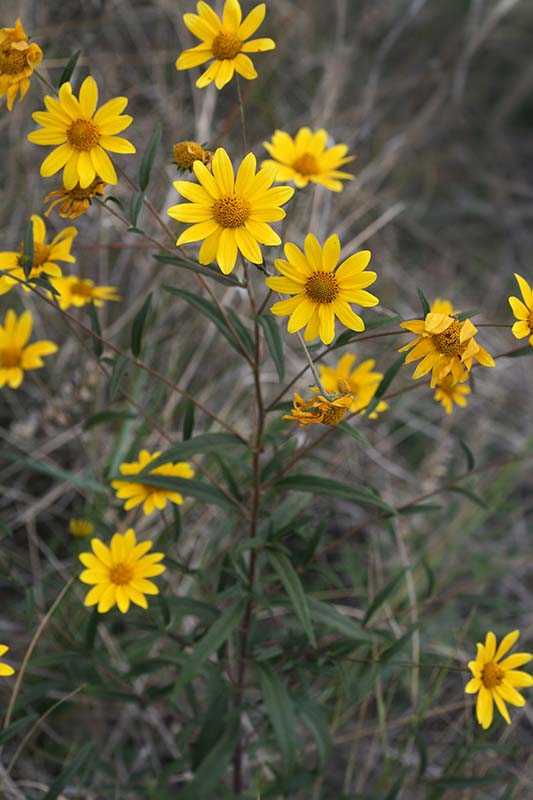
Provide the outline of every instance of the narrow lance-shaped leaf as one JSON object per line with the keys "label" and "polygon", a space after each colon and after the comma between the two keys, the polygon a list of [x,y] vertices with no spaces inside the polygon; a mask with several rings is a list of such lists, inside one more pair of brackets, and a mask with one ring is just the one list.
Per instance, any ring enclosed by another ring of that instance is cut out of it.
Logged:
{"label": "narrow lance-shaped leaf", "polygon": [[133,355],[137,358],[139,357],[141,350],[143,333],[147,317],[150,310],[152,298],[152,293],[149,294],[138,313],[136,315],[132,324],[131,343],[131,348]]}
{"label": "narrow lance-shaped leaf", "polygon": [[33,227],[33,223],[30,221],[25,228],[23,244],[23,248],[22,265],[25,276],[28,279],[31,272],[34,258],[34,248]]}
{"label": "narrow lance-shaped leaf", "polygon": [[418,296],[422,307],[423,319],[430,313],[430,305],[423,291],[419,288],[417,289]]}
{"label": "narrow lance-shaped leaf", "polygon": [[95,354],[99,359],[102,354],[103,350],[102,340],[102,333],[96,309],[94,303],[90,303],[88,307],[91,329],[93,333],[93,347]]}
{"label": "narrow lance-shaped leaf", "polygon": [[295,474],[282,479],[275,484],[278,489],[307,492],[321,496],[330,496],[337,497],[361,504],[376,506],[392,514],[396,513],[393,507],[388,504],[376,493],[369,489],[353,484],[349,484],[315,475],[301,474]]}
{"label": "narrow lance-shaped leaf", "polygon": [[76,66],[82,50],[76,50],[73,54],[68,61],[60,77],[57,87],[58,89],[65,83],[70,80]]}
{"label": "narrow lance-shaped leaf", "polygon": [[385,372],[383,377],[373,397],[366,410],[365,415],[368,416],[375,410],[381,398],[385,393],[404,363],[405,356],[403,353]]}
{"label": "narrow lance-shaped leaf", "polygon": [[114,402],[120,390],[120,385],[129,365],[129,359],[127,356],[120,354],[115,360],[109,384],[108,392],[110,403]]}
{"label": "narrow lance-shaped leaf", "polygon": [[305,593],[300,579],[286,555],[280,552],[269,550],[266,554],[268,559],[284,588],[290,600],[296,615],[300,621],[305,632],[312,646],[316,648],[316,638],[312,627],[309,609]]}
{"label": "narrow lance-shaped leaf", "polygon": [[[161,254],[153,254],[153,258],[162,263],[166,263],[174,265],[184,269],[189,270],[227,286],[235,286],[244,287],[245,285],[237,280],[225,275],[218,270],[206,265],[201,266],[178,257]],[[162,286],[166,290],[171,292],[174,287],[166,286]]]}
{"label": "narrow lance-shaped leaf", "polygon": [[157,151],[160,145],[162,133],[162,127],[160,122],[158,122],[143,156],[140,166],[139,173],[139,186],[142,191],[146,190],[148,186],[150,178],[150,174]]}
{"label": "narrow lance-shaped leaf", "polygon": [[131,222],[131,226],[135,228],[137,225],[138,218],[144,202],[144,192],[142,191],[134,192],[131,198],[130,212]]}
{"label": "narrow lance-shaped leaf", "polygon": [[160,456],[149,463],[149,464],[140,474],[144,477],[152,472],[155,468],[171,461],[182,460],[196,454],[223,451],[228,447],[242,446],[247,443],[230,433],[219,432],[221,433],[207,433],[194,437],[173,445],[162,452]]}
{"label": "narrow lance-shaped leaf", "polygon": [[283,383],[285,376],[285,368],[283,348],[283,339],[280,333],[279,328],[274,317],[263,315],[259,317],[259,322],[263,330],[268,347],[277,371],[280,383]]}
{"label": "narrow lance-shaped leaf", "polygon": [[266,710],[281,752],[282,761],[285,773],[291,773],[295,762],[296,722],[291,699],[281,678],[269,667],[265,665],[257,665],[262,694]]}

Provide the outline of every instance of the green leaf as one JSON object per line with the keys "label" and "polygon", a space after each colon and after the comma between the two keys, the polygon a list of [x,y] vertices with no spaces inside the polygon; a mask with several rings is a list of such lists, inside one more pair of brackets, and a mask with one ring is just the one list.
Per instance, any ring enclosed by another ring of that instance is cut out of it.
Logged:
{"label": "green leaf", "polygon": [[197,644],[193,652],[185,663],[176,684],[176,690],[181,691],[191,680],[199,675],[202,667],[212,654],[221,647],[233,633],[241,621],[244,608],[244,601],[240,599],[227,608],[223,612]]}
{"label": "green leaf", "polygon": [[195,413],[195,408],[194,404],[191,400],[185,399],[182,404],[185,409],[183,424],[183,440],[186,441],[191,439],[194,427]]}
{"label": "green leaf", "polygon": [[508,776],[501,774],[490,774],[479,777],[459,776],[450,776],[433,780],[428,782],[431,787],[442,789],[449,789],[470,788],[478,786],[482,786],[500,782]]}
{"label": "green leaf", "polygon": [[304,699],[298,701],[297,708],[297,715],[305,724],[311,732],[316,744],[319,764],[322,771],[326,766],[331,755],[332,743],[331,738],[326,717],[321,707],[317,704],[308,699]]}
{"label": "green leaf", "polygon": [[[180,258],[172,256],[159,254],[153,254],[153,258],[162,263],[169,263],[197,273],[213,280],[227,286],[235,286],[244,287],[244,285],[235,279],[225,275],[217,268],[195,264]],[[166,290],[171,292],[174,287],[162,286]]]}
{"label": "green leaf", "polygon": [[335,426],[337,430],[340,430],[345,433],[351,436],[361,444],[368,448],[370,445],[368,439],[353,425],[345,421],[342,421]]}
{"label": "green leaf", "polygon": [[132,325],[131,342],[131,349],[135,358],[138,358],[141,352],[142,338],[146,321],[151,305],[152,297],[152,293],[150,293],[135,317]]}
{"label": "green leaf", "polygon": [[516,358],[524,356],[529,356],[533,355],[533,348],[529,345],[518,349],[512,352],[505,354],[506,357],[512,358]]}
{"label": "green leaf", "polygon": [[467,463],[467,471],[469,472],[475,468],[475,459],[470,449],[467,445],[463,440],[459,440],[459,443],[465,455]]}
{"label": "green leaf", "polygon": [[144,191],[139,191],[132,194],[130,208],[131,226],[129,230],[135,229],[134,233],[135,232],[141,232],[137,228],[137,223],[140,212],[143,206],[144,200]]}
{"label": "green leaf", "polygon": [[[70,780],[75,777],[79,779],[79,773],[85,765],[94,754],[94,745],[92,741],[86,741],[85,744],[81,745],[77,752],[69,763],[65,767],[50,787],[47,793],[43,796],[42,800],[56,800]],[[79,786],[79,780],[75,780],[78,786]]]}
{"label": "green leaf", "polygon": [[481,313],[481,309],[472,309],[472,310],[461,312],[457,314],[453,315],[457,321],[461,322],[465,320],[475,316]]}
{"label": "green leaf", "polygon": [[236,715],[230,719],[225,731],[202,761],[195,773],[192,781],[183,789],[179,789],[179,800],[200,800],[200,798],[211,798],[219,796],[224,774],[237,746],[239,736],[240,724]]}
{"label": "green leaf", "polygon": [[32,270],[32,268],[34,257],[34,246],[33,227],[33,223],[31,220],[26,226],[24,234],[23,245],[23,254],[20,258],[19,262],[22,266],[26,279],[28,279]]}
{"label": "green leaf", "polygon": [[285,378],[285,369],[283,347],[283,339],[280,333],[278,325],[275,319],[270,315],[261,315],[259,318],[259,323],[262,327],[266,342],[277,371],[280,383],[283,383]]}
{"label": "green leaf", "polygon": [[149,183],[152,166],[160,144],[162,135],[162,127],[160,122],[158,122],[143,156],[140,166],[139,173],[139,183],[140,189],[144,192],[147,188]]}
{"label": "green leaf", "polygon": [[[28,468],[46,475],[57,480],[64,481],[80,487],[87,491],[87,490],[102,494],[109,493],[105,486],[95,480],[83,476],[75,473],[70,470],[64,470],[54,465],[38,462],[30,457],[20,456],[7,452],[3,452],[3,457]],[[122,480],[125,476],[120,476]]]}
{"label": "green leaf", "polygon": [[85,421],[83,427],[87,430],[98,425],[117,421],[120,422],[130,419],[135,419],[137,415],[124,411],[116,411],[111,410],[107,411],[98,412],[88,417]]}
{"label": "green leaf", "polygon": [[487,510],[488,506],[487,503],[481,498],[473,491],[465,487],[454,486],[456,487],[449,487],[448,491],[464,495],[470,499],[481,507]]}
{"label": "green leaf", "polygon": [[237,351],[241,355],[243,351],[242,348],[219,311],[213,303],[198,295],[176,287],[170,287],[165,285],[163,288],[170,293],[178,295],[212,321],[220,332]]}
{"label": "green leaf", "polygon": [[130,361],[128,357],[124,355],[118,355],[115,359],[109,383],[108,392],[110,404],[114,402],[120,390],[120,385],[123,378],[130,363]]}
{"label": "green leaf", "polygon": [[242,322],[238,315],[231,309],[226,309],[226,313],[230,320],[240,339],[252,357],[255,357],[255,346],[253,340],[249,331]]}
{"label": "green leaf", "polygon": [[65,82],[69,81],[73,73],[76,66],[82,50],[76,50],[73,54],[68,61],[60,77],[57,87],[59,89]]}
{"label": "green leaf", "polygon": [[370,641],[371,637],[368,631],[364,630],[358,622],[340,612],[332,605],[321,601],[313,597],[308,597],[308,603],[313,620],[316,624],[320,624],[339,633],[346,638],[357,641]]}
{"label": "green leaf", "polygon": [[349,500],[356,503],[375,506],[392,514],[396,513],[394,509],[371,490],[354,484],[349,484],[315,475],[301,474],[295,474],[282,479],[275,484],[278,489],[305,492],[323,496],[331,496]]}
{"label": "green leaf", "polygon": [[422,290],[419,288],[417,288],[417,292],[422,308],[423,318],[425,319],[426,315],[430,313],[430,304]]}
{"label": "green leaf", "polygon": [[257,664],[256,669],[258,673],[263,701],[281,752],[282,761],[285,773],[292,772],[295,761],[295,744],[297,736],[296,727],[296,722],[293,709],[292,701],[280,676],[267,666]]}
{"label": "green leaf", "polygon": [[368,416],[375,410],[381,398],[385,393],[404,363],[405,356],[403,353],[399,358],[395,360],[391,366],[386,370],[382,379],[372,399],[365,412],[365,415]]}
{"label": "green leaf", "polygon": [[27,715],[17,720],[0,732],[0,745],[2,745],[16,735],[26,728],[37,719],[39,715],[34,712],[32,712]]}
{"label": "green leaf", "polygon": [[383,800],[397,800],[399,794],[408,772],[407,768],[403,768],[393,784],[391,788]]}
{"label": "green leaf", "polygon": [[103,352],[102,333],[96,309],[96,308],[92,302],[88,306],[88,310],[90,321],[91,329],[93,333],[93,347],[95,354],[99,359]]}
{"label": "green leaf", "polygon": [[312,626],[309,608],[304,590],[299,577],[292,566],[287,556],[280,552],[273,550],[267,550],[266,555],[284,588],[290,600],[296,615],[300,621],[303,628],[312,646],[317,648],[316,638]]}
{"label": "green leaf", "polygon": [[150,462],[148,466],[138,475],[143,478],[151,474],[155,467],[177,460],[183,460],[200,453],[224,452],[226,448],[246,445],[246,443],[230,433],[221,432],[219,433],[207,433],[194,437],[173,445],[161,453],[159,457]]}
{"label": "green leaf", "polygon": [[404,568],[395,575],[375,597],[368,608],[362,624],[366,626],[371,618],[380,607],[384,604],[387,599],[397,588],[400,583],[403,579],[406,573],[409,568]]}
{"label": "green leaf", "polygon": [[31,278],[30,285],[34,285],[43,288],[51,293],[55,296],[60,296],[60,292],[53,286],[47,276],[43,273],[39,277]]}

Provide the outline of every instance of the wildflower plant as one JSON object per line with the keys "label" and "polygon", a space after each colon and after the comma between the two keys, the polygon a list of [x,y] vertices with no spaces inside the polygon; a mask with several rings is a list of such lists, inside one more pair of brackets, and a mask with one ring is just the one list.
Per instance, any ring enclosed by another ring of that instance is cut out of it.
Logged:
{"label": "wildflower plant", "polygon": [[[532,446],[526,435],[504,436],[511,414],[495,414],[495,391],[527,395],[527,356],[533,351],[532,288],[517,272],[520,296],[491,298],[461,272],[453,285],[444,285],[439,238],[423,234],[433,256],[421,271],[409,243],[417,202],[390,204],[384,179],[412,180],[402,147],[415,142],[417,126],[383,146],[379,128],[387,122],[367,115],[382,102],[375,84],[384,59],[362,83],[358,126],[341,124],[341,101],[326,81],[342,89],[341,60],[354,50],[336,43],[317,94],[315,47],[324,47],[324,31],[308,38],[299,30],[334,13],[317,5],[215,3],[185,3],[179,30],[165,28],[177,55],[151,51],[161,11],[150,9],[150,26],[125,28],[142,50],[120,52],[120,72],[103,45],[62,57],[57,39],[49,59],[21,25],[0,29],[0,90],[11,107],[33,82],[16,135],[31,188],[0,237],[0,482],[6,519],[0,523],[0,589],[8,600],[0,618],[1,639],[13,644],[17,675],[2,683],[0,797],[36,790],[44,796],[229,798],[439,797],[449,789],[492,784],[503,798],[514,791],[518,757],[500,771],[502,716],[520,750],[526,725],[531,641],[528,556],[518,542],[518,498],[528,496]],[[526,651],[512,654],[519,630],[497,637],[520,624]],[[304,58],[291,62],[294,30]],[[363,79],[353,70],[349,92]],[[1,660],[0,677],[15,671]],[[40,147],[53,148],[40,165]]]}

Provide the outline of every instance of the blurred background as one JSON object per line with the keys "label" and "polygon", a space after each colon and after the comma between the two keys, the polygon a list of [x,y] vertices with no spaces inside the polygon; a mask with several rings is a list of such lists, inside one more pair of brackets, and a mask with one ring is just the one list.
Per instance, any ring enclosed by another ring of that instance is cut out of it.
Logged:
{"label": "blurred background", "polygon": [[[282,227],[283,239],[301,244],[306,233],[339,234],[345,257],[358,249],[371,249],[381,316],[421,317],[417,287],[431,300],[442,296],[461,310],[478,310],[474,324],[514,322],[506,297],[518,294],[514,271],[533,284],[533,61],[533,4],[528,0],[305,0],[273,0],[258,35],[275,38],[277,50],[253,57],[260,79],[243,84],[249,148],[261,159],[267,156],[262,144],[278,128],[294,135],[301,126],[326,127],[333,143],[346,143],[357,159],[347,167],[356,176],[339,195],[312,186],[299,194]],[[341,501],[325,508],[314,500],[313,514],[328,513],[326,544],[354,526],[359,532],[320,564],[345,588],[351,585],[354,618],[365,590],[381,588],[399,568],[426,561],[418,578],[431,584],[426,598],[391,597],[385,622],[399,639],[409,625],[420,625],[410,658],[464,664],[475,655],[475,643],[490,628],[501,634],[520,627],[525,650],[533,643],[531,532],[533,505],[531,469],[533,371],[531,358],[500,358],[494,370],[476,369],[468,407],[446,416],[426,385],[398,396],[377,420],[360,423],[372,446],[367,451],[340,437],[315,456],[332,475],[370,483],[395,506],[426,495],[466,469],[464,442],[480,470],[464,485],[482,498],[482,504],[456,492],[437,496],[435,513],[400,518],[394,535],[382,525],[363,525],[367,513]],[[33,471],[16,460],[27,456],[55,467],[101,478],[142,445],[160,448],[160,438],[133,418],[117,429],[83,427],[88,417],[110,406],[107,384],[90,354],[91,339],[81,330],[85,351],[62,316],[15,289],[0,299],[0,317],[8,307],[32,309],[38,334],[61,344],[59,353],[19,393],[4,389],[0,396],[0,512],[8,533],[0,543],[0,641],[12,643],[13,656],[22,658],[37,620],[75,567],[75,548],[67,533],[68,518],[89,511],[111,531],[128,520],[118,508],[105,510],[71,482]],[[181,0],[3,1],[0,26],[13,26],[17,17],[45,53],[40,72],[55,85],[73,51],[82,50],[72,81],[75,90],[89,72],[98,82],[101,102],[126,94],[134,122],[124,135],[136,144],[138,154],[115,159],[132,179],[158,119],[163,125],[163,145],[155,163],[148,196],[166,222],[166,209],[177,201],[171,145],[186,138],[226,148],[237,162],[243,151],[234,83],[219,92],[194,88],[199,69],[178,73],[173,65],[181,50],[196,44],[181,20],[195,5]],[[531,710],[526,707],[511,727],[492,735],[493,746],[478,747],[472,729],[455,749],[472,714],[464,706],[462,673],[389,676],[380,702],[348,693],[353,709],[339,714],[332,729],[335,752],[315,789],[294,789],[293,798],[532,797]],[[248,432],[252,375],[230,353],[215,328],[184,304],[157,289],[165,283],[197,291],[193,274],[153,261],[155,247],[127,229],[110,213],[98,205],[72,223],[52,213],[47,222],[49,236],[71,223],[80,230],[73,247],[78,274],[118,287],[124,302],[106,305],[99,315],[105,337],[127,349],[132,321],[150,291],[156,291],[158,310],[142,357],[242,432]],[[37,784],[49,785],[77,726],[109,743],[93,775],[65,796],[96,799],[148,797],[128,777],[132,768],[161,770],[176,753],[176,735],[184,733],[179,717],[154,704],[123,705],[86,697],[34,737],[19,757],[7,798],[42,797]],[[17,250],[31,213],[43,214],[43,196],[59,186],[60,177],[42,180],[38,168],[48,150],[25,141],[48,89],[34,76],[24,103],[0,110],[0,250]],[[180,558],[201,571],[229,535],[219,510],[192,504],[185,509],[186,530],[177,547]],[[172,436],[180,434],[185,410],[178,397],[145,373],[128,374],[128,390]],[[425,756],[428,781],[441,779],[451,763],[460,771],[462,755],[476,775],[499,773],[506,780],[484,789],[420,786],[415,777]],[[331,366],[344,351],[375,360],[381,373],[394,361],[402,339],[384,338],[350,345],[324,359]],[[479,340],[494,356],[519,346],[508,328],[480,327]],[[216,285],[220,302],[244,316],[248,305],[242,292]],[[288,379],[304,365],[296,339],[285,334]],[[67,646],[72,624],[87,624],[81,604],[78,617],[55,629],[58,653]],[[154,239],[170,244],[163,229],[143,210],[139,223]],[[123,630],[115,625],[104,645],[120,664]],[[43,656],[31,675],[35,694],[51,674]],[[264,363],[268,397],[280,390],[273,363]],[[123,179],[110,192],[128,207],[130,190]],[[403,746],[415,720],[422,745]],[[398,794],[388,794],[400,768],[408,775]],[[393,387],[409,386],[411,370],[404,368]],[[154,522],[142,517],[135,528],[148,536]],[[198,432],[209,428],[209,419],[198,415]]]}

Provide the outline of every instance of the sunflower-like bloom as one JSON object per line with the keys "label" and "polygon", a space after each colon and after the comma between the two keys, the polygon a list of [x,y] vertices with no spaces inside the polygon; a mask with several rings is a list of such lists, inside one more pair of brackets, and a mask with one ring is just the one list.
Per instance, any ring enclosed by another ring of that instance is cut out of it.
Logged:
{"label": "sunflower-like bloom", "polygon": [[431,372],[430,388],[435,388],[446,376],[451,374],[453,383],[461,382],[470,371],[474,359],[484,366],[495,367],[495,362],[488,352],[474,340],[477,329],[468,318],[461,322],[448,314],[429,312],[423,320],[413,320],[401,323],[401,327],[417,334],[417,338],[401,348],[399,352],[410,350],[405,359],[405,364],[422,359],[412,375],[414,380]]}
{"label": "sunflower-like bloom", "polygon": [[211,59],[215,60],[195,83],[198,88],[203,88],[214,82],[217,89],[221,89],[232,79],[235,71],[247,80],[256,79],[258,75],[251,60],[245,53],[262,52],[275,49],[275,42],[269,38],[261,38],[247,41],[255,32],[264,20],[267,5],[262,3],[253,8],[243,21],[242,11],[238,0],[225,0],[222,21],[206,2],[198,2],[197,7],[197,15],[188,13],[183,16],[184,23],[194,36],[201,40],[200,44],[183,52],[176,61],[176,70],[189,69],[203,64]]}
{"label": "sunflower-like bloom", "polygon": [[365,307],[378,305],[379,299],[363,289],[376,281],[376,272],[365,271],[371,257],[370,251],[361,251],[349,257],[335,270],[340,257],[341,245],[338,237],[335,233],[327,239],[322,248],[313,233],[305,237],[304,252],[291,242],[284,245],[286,260],[276,259],[275,266],[284,277],[268,277],[265,284],[275,291],[296,296],[276,303],[269,310],[276,315],[290,315],[288,326],[289,333],[295,333],[305,326],[304,339],[309,342],[319,336],[324,344],[331,344],[335,335],[335,318],[338,317],[342,324],[351,330],[363,331],[365,327],[363,320],[352,311],[350,302]]}
{"label": "sunflower-like bloom", "polygon": [[119,302],[122,298],[117,292],[117,287],[105,285],[100,286],[96,286],[91,279],[83,279],[76,276],[52,278],[51,283],[55,290],[60,293],[55,297],[61,309],[66,310],[72,306],[79,307],[92,303],[97,307],[101,307],[105,301],[112,301]]}
{"label": "sunflower-like bloom", "polygon": [[[46,227],[44,221],[37,215],[31,215],[33,234],[33,255],[32,266],[28,280],[38,278],[43,274],[50,277],[58,277],[62,276],[62,270],[56,262],[61,261],[69,263],[74,263],[76,259],[70,252],[73,240],[77,235],[77,229],[72,226],[62,229],[48,244],[46,240]],[[13,286],[20,285],[20,281],[27,281],[26,274],[22,265],[25,256],[23,243],[19,252],[8,251],[0,253],[0,271],[4,273],[0,278],[0,295],[9,291]],[[29,287],[23,285],[24,291],[32,291]]]}
{"label": "sunflower-like bloom", "polygon": [[94,531],[94,524],[88,520],[81,518],[71,518],[69,521],[69,530],[72,536],[79,538],[84,538],[90,536]]}
{"label": "sunflower-like bloom", "polygon": [[[114,480],[111,484],[116,491],[116,496],[120,499],[126,499],[123,509],[128,510],[142,504],[144,514],[149,516],[155,509],[164,510],[168,501],[179,505],[183,503],[183,496],[179,492],[159,488],[130,480]],[[153,475],[190,479],[194,477],[195,472],[187,462],[165,463],[148,472]],[[145,470],[149,464],[161,455],[160,451],[152,453],[146,450],[141,450],[138,456],[138,462],[127,462],[120,465],[120,471],[121,475],[135,476]]]}
{"label": "sunflower-like bloom", "polygon": [[508,650],[515,644],[519,637],[519,631],[515,630],[504,637],[498,647],[494,632],[487,632],[485,644],[477,643],[477,658],[467,664],[473,676],[464,689],[467,694],[478,693],[476,705],[476,714],[479,724],[486,730],[493,722],[493,703],[497,705],[498,710],[507,723],[511,722],[505,702],[515,706],[525,706],[525,700],[515,688],[533,686],[533,677],[527,673],[516,669],[530,661],[533,657],[532,653],[516,653],[503,659]]}
{"label": "sunflower-like bloom", "polygon": [[285,415],[281,418],[299,422],[300,427],[305,427],[310,424],[324,424],[330,426],[334,426],[341,422],[353,401],[353,396],[349,393],[344,394],[333,398],[327,398],[320,393],[306,402],[301,395],[295,392],[293,399],[293,407],[290,415]]}
{"label": "sunflower-like bloom", "polygon": [[103,196],[106,183],[97,176],[88,187],[82,188],[78,183],[74,188],[67,190],[64,186],[49,193],[44,199],[44,204],[52,201],[49,206],[44,215],[47,218],[49,215],[56,206],[60,205],[58,213],[61,218],[74,219],[80,216],[86,212],[90,206],[93,198]]}
{"label": "sunflower-like bloom", "polygon": [[174,161],[178,168],[183,171],[191,171],[195,161],[201,161],[207,168],[211,164],[212,156],[212,152],[203,148],[202,145],[194,141],[183,141],[173,145],[173,155]]}
{"label": "sunflower-like bloom", "polygon": [[20,92],[19,103],[27,93],[30,83],[30,77],[35,69],[41,62],[43,55],[41,48],[35,43],[30,44],[19,17],[15,24],[15,28],[0,28],[0,98],[7,95],[7,109],[11,111],[18,91]]}
{"label": "sunflower-like bloom", "polygon": [[127,97],[117,97],[107,102],[96,111],[98,99],[98,88],[94,79],[89,75],[80,86],[79,99],[74,96],[70,82],[64,82],[59,90],[59,101],[47,95],[44,102],[48,111],[33,112],[33,119],[44,127],[29,134],[28,140],[39,145],[58,145],[45,159],[41,165],[40,172],[43,177],[50,177],[63,168],[63,183],[66,190],[73,190],[78,183],[81,188],[88,188],[97,177],[110,184],[117,184],[117,177],[113,164],[106,151],[114,153],[136,153],[135,147],[127,140],[115,135],[128,127],[134,119],[130,116],[121,114],[128,102]]}
{"label": "sunflower-like bloom", "polygon": [[509,297],[508,300],[514,315],[518,321],[512,325],[512,332],[516,339],[522,339],[529,335],[529,344],[533,347],[533,289],[523,277],[515,273],[515,276],[523,299],[523,303],[519,298],[513,296]]}
{"label": "sunflower-like bloom", "polygon": [[93,553],[81,553],[78,558],[86,568],[80,575],[80,581],[93,586],[87,595],[84,602],[85,606],[96,606],[99,613],[106,613],[116,604],[122,613],[127,613],[132,602],[145,609],[149,606],[144,595],[158,595],[159,589],[153,582],[147,579],[158,575],[165,571],[166,567],[159,563],[165,556],[161,553],[146,554],[152,547],[152,541],[137,542],[134,530],[129,528],[125,534],[115,533],[108,548],[100,539],[94,538],[90,541]]}
{"label": "sunflower-like bloom", "polygon": [[[15,670],[11,666],[4,662],[0,662],[0,676],[10,676],[14,674]],[[4,656],[8,651],[9,647],[0,643],[0,656]]]}
{"label": "sunflower-like bloom", "polygon": [[469,378],[467,372],[458,382],[454,382],[452,374],[448,374],[440,381],[436,385],[437,389],[434,395],[434,400],[441,403],[447,414],[452,414],[454,403],[459,406],[466,407],[467,403],[466,397],[471,393],[470,388],[463,383]]}
{"label": "sunflower-like bloom", "polygon": [[10,388],[15,389],[21,385],[26,371],[43,367],[42,356],[49,355],[56,352],[58,348],[56,344],[47,340],[41,340],[28,345],[27,344],[31,334],[33,324],[32,317],[29,311],[24,311],[18,319],[14,309],[8,309],[5,318],[4,326],[0,325],[0,388],[7,384]]}
{"label": "sunflower-like bloom", "polygon": [[[382,373],[374,372],[375,360],[369,359],[362,362],[353,370],[352,369],[357,357],[346,353],[340,360],[335,368],[319,365],[321,383],[327,394],[334,394],[338,392],[350,393],[353,398],[349,411],[356,413],[364,411],[370,403],[383,377]],[[385,411],[388,407],[387,402],[381,401],[373,412],[369,415],[371,419],[376,418],[378,413]]]}
{"label": "sunflower-like bloom", "polygon": [[272,246],[281,244],[280,236],[266,223],[282,220],[287,214],[280,206],[287,202],[295,192],[293,188],[284,186],[272,188],[273,176],[269,171],[261,170],[256,174],[256,157],[250,152],[243,160],[235,177],[233,167],[226,151],[218,147],[212,161],[212,172],[200,161],[193,162],[193,171],[201,186],[188,181],[175,181],[174,188],[191,203],[175,205],[168,209],[169,216],[183,222],[194,223],[179,236],[177,245],[204,240],[199,252],[199,263],[208,264],[216,260],[223,274],[229,274],[235,266],[238,251],[252,263],[261,264],[263,259],[259,244]]}
{"label": "sunflower-like bloom", "polygon": [[307,186],[309,182],[320,184],[332,191],[340,192],[343,188],[342,180],[352,180],[354,176],[349,173],[339,171],[339,167],[353,160],[356,156],[347,156],[348,147],[343,143],[326,149],[328,134],[323,128],[314,132],[306,126],[299,130],[294,139],[284,131],[276,130],[271,141],[263,143],[272,158],[263,161],[261,167],[275,169],[276,181],[292,181],[299,189]]}

